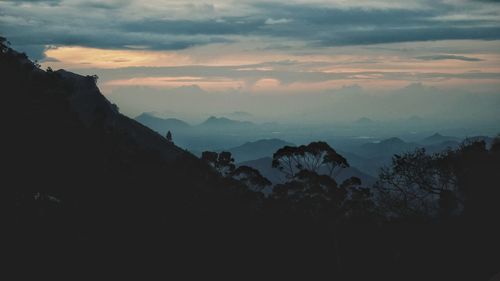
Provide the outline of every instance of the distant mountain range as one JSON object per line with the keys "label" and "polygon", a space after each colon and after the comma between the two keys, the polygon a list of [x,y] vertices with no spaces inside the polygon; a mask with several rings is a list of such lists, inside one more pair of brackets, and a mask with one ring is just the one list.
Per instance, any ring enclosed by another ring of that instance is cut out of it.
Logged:
{"label": "distant mountain range", "polygon": [[[447,149],[456,149],[462,141],[458,138],[450,136],[446,136],[436,133],[417,142],[406,142],[400,138],[394,137],[382,140],[381,142],[367,143],[363,144],[357,147],[352,147],[347,151],[341,152],[349,161],[354,166],[366,173],[375,176],[378,174],[380,168],[390,164],[393,155],[413,151],[418,148],[423,148],[429,153],[435,153],[443,151]],[[485,140],[488,144],[488,140],[492,140],[492,138],[484,137],[474,137],[468,139],[477,140]]]}
{"label": "distant mountain range", "polygon": [[[159,118],[150,113],[144,113],[136,117],[137,121],[164,135],[170,129],[174,136],[174,142],[198,155],[204,150],[221,151],[227,151],[231,152],[236,162],[239,163],[257,160],[268,157],[272,157],[273,153],[282,147],[294,144],[277,138],[270,138],[275,130],[280,130],[279,124],[257,124],[247,121],[239,121],[224,117],[210,117],[198,125],[191,125],[181,120],[174,118]],[[437,132],[422,139],[409,142],[397,137],[392,137],[376,142],[362,142],[345,146],[340,146],[340,153],[346,157],[351,164],[365,174],[376,178],[381,167],[389,165],[394,155],[412,151],[418,148],[425,148],[428,153],[434,153],[457,148],[463,140],[459,138],[445,135]],[[354,123],[361,125],[377,124],[377,122],[366,117],[362,117]],[[468,137],[469,140],[484,140],[491,144],[492,138],[483,136]],[[247,142],[248,139],[254,139],[261,136],[260,140]],[[419,120],[418,116],[411,119]],[[332,146],[337,149],[336,145]]]}
{"label": "distant mountain range", "polygon": [[135,118],[135,120],[164,135],[169,130],[179,133],[179,131],[197,130],[208,131],[206,130],[215,131],[233,131],[246,130],[257,125],[248,121],[242,121],[234,120],[224,117],[219,117],[211,116],[203,122],[197,125],[192,125],[182,120],[175,118],[161,118],[149,113],[143,113]]}
{"label": "distant mountain range", "polygon": [[418,145],[414,143],[407,143],[401,139],[396,137],[383,140],[377,143],[367,143],[360,146],[356,154],[369,158],[395,154],[415,149]]}
{"label": "distant mountain range", "polygon": [[199,128],[211,129],[220,130],[235,130],[246,129],[250,127],[254,127],[255,125],[254,123],[247,121],[242,121],[234,120],[224,117],[219,117],[211,116],[205,121],[197,126]]}
{"label": "distant mountain range", "polygon": [[188,123],[176,118],[169,118],[165,119],[157,117],[149,113],[143,113],[135,118],[135,120],[148,127],[162,134],[164,134],[170,130],[176,131],[180,130],[184,130],[190,127]]}
{"label": "distant mountain range", "polygon": [[460,139],[455,137],[449,136],[445,136],[438,133],[436,133],[420,141],[419,142],[419,143],[428,145],[441,143],[446,142],[460,142]]}
{"label": "distant mountain range", "polygon": [[294,146],[294,144],[278,139],[264,139],[252,142],[248,142],[242,145],[228,149],[227,151],[231,152],[236,162],[242,162],[257,159],[259,158],[272,156],[274,152],[281,148],[285,146]]}

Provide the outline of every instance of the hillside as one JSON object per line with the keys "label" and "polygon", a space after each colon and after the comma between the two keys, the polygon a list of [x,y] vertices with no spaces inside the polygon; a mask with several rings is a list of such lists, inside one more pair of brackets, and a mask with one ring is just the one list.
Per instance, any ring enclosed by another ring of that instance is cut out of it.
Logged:
{"label": "hillside", "polygon": [[[4,233],[13,249],[16,257],[32,257],[34,253],[49,253],[61,257],[73,257],[56,262],[60,266],[80,260],[91,260],[115,264],[134,261],[139,265],[143,256],[153,247],[173,257],[190,256],[202,256],[215,250],[235,255],[229,246],[235,240],[220,235],[227,232],[228,221],[240,220],[249,223],[249,217],[257,214],[253,202],[259,199],[237,182],[222,178],[198,158],[168,142],[160,135],[137,122],[120,114],[116,106],[107,101],[97,88],[94,77],[83,76],[65,71],[42,71],[22,54],[7,48],[0,53],[0,73],[4,114],[17,117],[6,121],[3,134],[2,159],[4,163],[4,181],[12,183],[1,190],[2,205],[9,215],[4,222]],[[242,224],[232,223],[231,230],[236,238],[253,232]],[[213,231],[207,231],[207,224],[211,225]]]}
{"label": "hillside", "polygon": [[144,125],[163,135],[165,135],[169,130],[175,132],[185,130],[191,126],[189,124],[179,119],[173,118],[165,118],[167,119],[157,117],[149,113],[143,113],[133,119]]}
{"label": "hillside", "polygon": [[231,152],[236,162],[241,162],[258,159],[259,158],[272,156],[274,152],[281,148],[285,146],[294,146],[294,144],[278,139],[263,139],[252,142],[247,142],[242,145],[228,149],[227,151]]}

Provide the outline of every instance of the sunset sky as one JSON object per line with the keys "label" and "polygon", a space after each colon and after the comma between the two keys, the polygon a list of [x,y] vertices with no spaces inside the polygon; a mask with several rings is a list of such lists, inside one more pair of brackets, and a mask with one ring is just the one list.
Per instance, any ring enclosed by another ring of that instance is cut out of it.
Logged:
{"label": "sunset sky", "polygon": [[[288,1],[222,0],[206,2],[182,0],[125,1],[41,0],[22,1],[0,0],[0,34],[8,38],[14,48],[24,51],[44,67],[63,68],[85,74],[99,74],[102,93],[115,98],[126,113],[133,115],[145,110],[165,111],[175,114],[188,110],[199,111],[197,106],[189,108],[190,101],[180,100],[179,95],[198,95],[185,89],[206,93],[206,114],[238,110],[264,114],[267,104],[292,97],[289,107],[299,107],[304,95],[323,97],[325,93],[335,93],[354,88],[366,95],[387,95],[419,85],[428,91],[445,92],[461,91],[469,93],[489,95],[487,104],[500,105],[500,0],[474,0],[350,1],[342,0],[320,1]],[[147,99],[160,92],[167,93],[179,106],[144,106],[158,101]],[[116,96],[130,96],[132,92],[143,96],[142,108]],[[492,111],[492,108],[477,108],[477,111]],[[315,105],[311,102],[308,109],[313,112]],[[346,118],[365,115],[360,112]],[[194,97],[191,103],[203,101]],[[318,105],[325,103],[318,97]],[[498,111],[488,114],[493,117]]]}

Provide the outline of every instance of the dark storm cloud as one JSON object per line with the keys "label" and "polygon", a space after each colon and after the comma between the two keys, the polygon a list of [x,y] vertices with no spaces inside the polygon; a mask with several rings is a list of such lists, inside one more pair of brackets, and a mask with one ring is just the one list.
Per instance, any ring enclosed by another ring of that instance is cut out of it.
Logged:
{"label": "dark storm cloud", "polygon": [[374,44],[441,40],[460,39],[476,39],[489,40],[500,39],[499,21],[494,21],[486,17],[478,17],[467,19],[448,21],[439,18],[447,15],[456,7],[437,3],[431,9],[423,10],[384,9],[362,9],[358,8],[342,9],[316,7],[305,5],[261,4],[257,5],[262,11],[266,11],[278,18],[288,18],[293,20],[288,24],[272,26],[258,31],[259,33],[274,36],[289,37],[309,42],[316,46],[369,45]]}
{"label": "dark storm cloud", "polygon": [[[455,7],[438,3],[434,5],[433,9],[419,10],[389,9],[370,9],[352,8],[344,9],[320,7],[309,5],[291,5],[263,3],[253,5],[259,11],[258,15],[251,15],[244,17],[224,18],[217,20],[205,20],[201,21],[189,20],[146,20],[123,23],[120,27],[123,31],[146,32],[162,34],[187,35],[250,35],[274,38],[284,38],[305,42],[312,46],[337,46],[426,41],[464,39],[493,40],[500,39],[500,30],[498,22],[486,17],[479,17],[450,21],[439,19],[439,17],[448,15]],[[265,24],[269,22],[282,23],[280,24]]]}
{"label": "dark storm cloud", "polygon": [[188,20],[152,20],[150,19],[139,21],[124,23],[120,28],[125,31],[140,32],[146,32],[166,34],[185,35],[197,35],[201,34],[206,35],[240,35],[255,32],[263,25],[263,21],[249,20],[242,18],[233,18],[229,19],[224,19],[223,21],[211,20],[202,20],[198,21]]}
{"label": "dark storm cloud", "polygon": [[[200,45],[222,42],[232,42],[242,36],[257,38],[263,40],[272,39],[299,42],[312,47],[338,46],[462,39],[481,40],[493,40],[500,39],[500,20],[494,18],[500,11],[492,10],[476,10],[470,7],[482,7],[481,1],[469,2],[468,6],[446,4],[440,1],[430,1],[425,9],[380,8],[338,7],[325,7],[315,4],[297,4],[259,3],[249,4],[250,8],[246,14],[244,9],[238,10],[238,16],[228,14],[216,17],[196,17],[168,18],[153,14],[141,14],[141,17],[130,17],[127,7],[132,1],[71,1],[49,0],[13,1],[0,1],[0,33],[21,49],[31,45],[30,55],[39,58],[43,57],[36,45],[78,45],[92,47],[125,49],[130,45],[139,45],[156,50],[178,50]],[[52,4],[47,8],[38,10],[24,8],[18,4],[24,2]],[[463,12],[465,8],[472,17],[449,20],[445,17]],[[35,23],[19,23],[23,19],[35,21]],[[210,6],[210,11],[215,11],[214,6]],[[290,47],[284,43],[284,48]]]}

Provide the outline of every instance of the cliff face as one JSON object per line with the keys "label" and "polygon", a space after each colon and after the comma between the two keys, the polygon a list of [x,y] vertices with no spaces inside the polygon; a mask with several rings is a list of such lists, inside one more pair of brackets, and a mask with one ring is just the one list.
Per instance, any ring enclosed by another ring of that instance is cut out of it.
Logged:
{"label": "cliff face", "polygon": [[158,134],[134,120],[127,117],[119,113],[117,106],[108,101],[101,93],[92,77],[80,75],[63,70],[59,70],[54,72],[72,85],[72,89],[69,93],[68,99],[72,110],[78,114],[80,120],[88,127],[97,122],[103,123],[108,129],[118,131],[127,132],[130,138],[141,147],[156,151],[161,155],[163,159],[170,161],[174,160],[182,155],[187,153],[166,140]]}
{"label": "cliff face", "polygon": [[1,141],[1,158],[5,184],[0,191],[0,201],[9,213],[9,223],[16,226],[8,228],[15,241],[31,239],[40,237],[47,244],[54,243],[61,246],[65,243],[87,246],[81,239],[100,246],[106,245],[118,239],[132,239],[137,236],[158,233],[167,237],[169,228],[163,224],[167,221],[175,221],[179,230],[183,221],[196,221],[199,216],[218,217],[212,213],[222,214],[230,208],[237,215],[239,209],[238,200],[246,191],[234,181],[222,178],[201,160],[171,143],[154,131],[119,113],[118,108],[107,100],[100,92],[93,77],[83,76],[66,71],[43,71],[21,54],[9,48],[2,48],[0,55],[0,92],[3,129]]}

